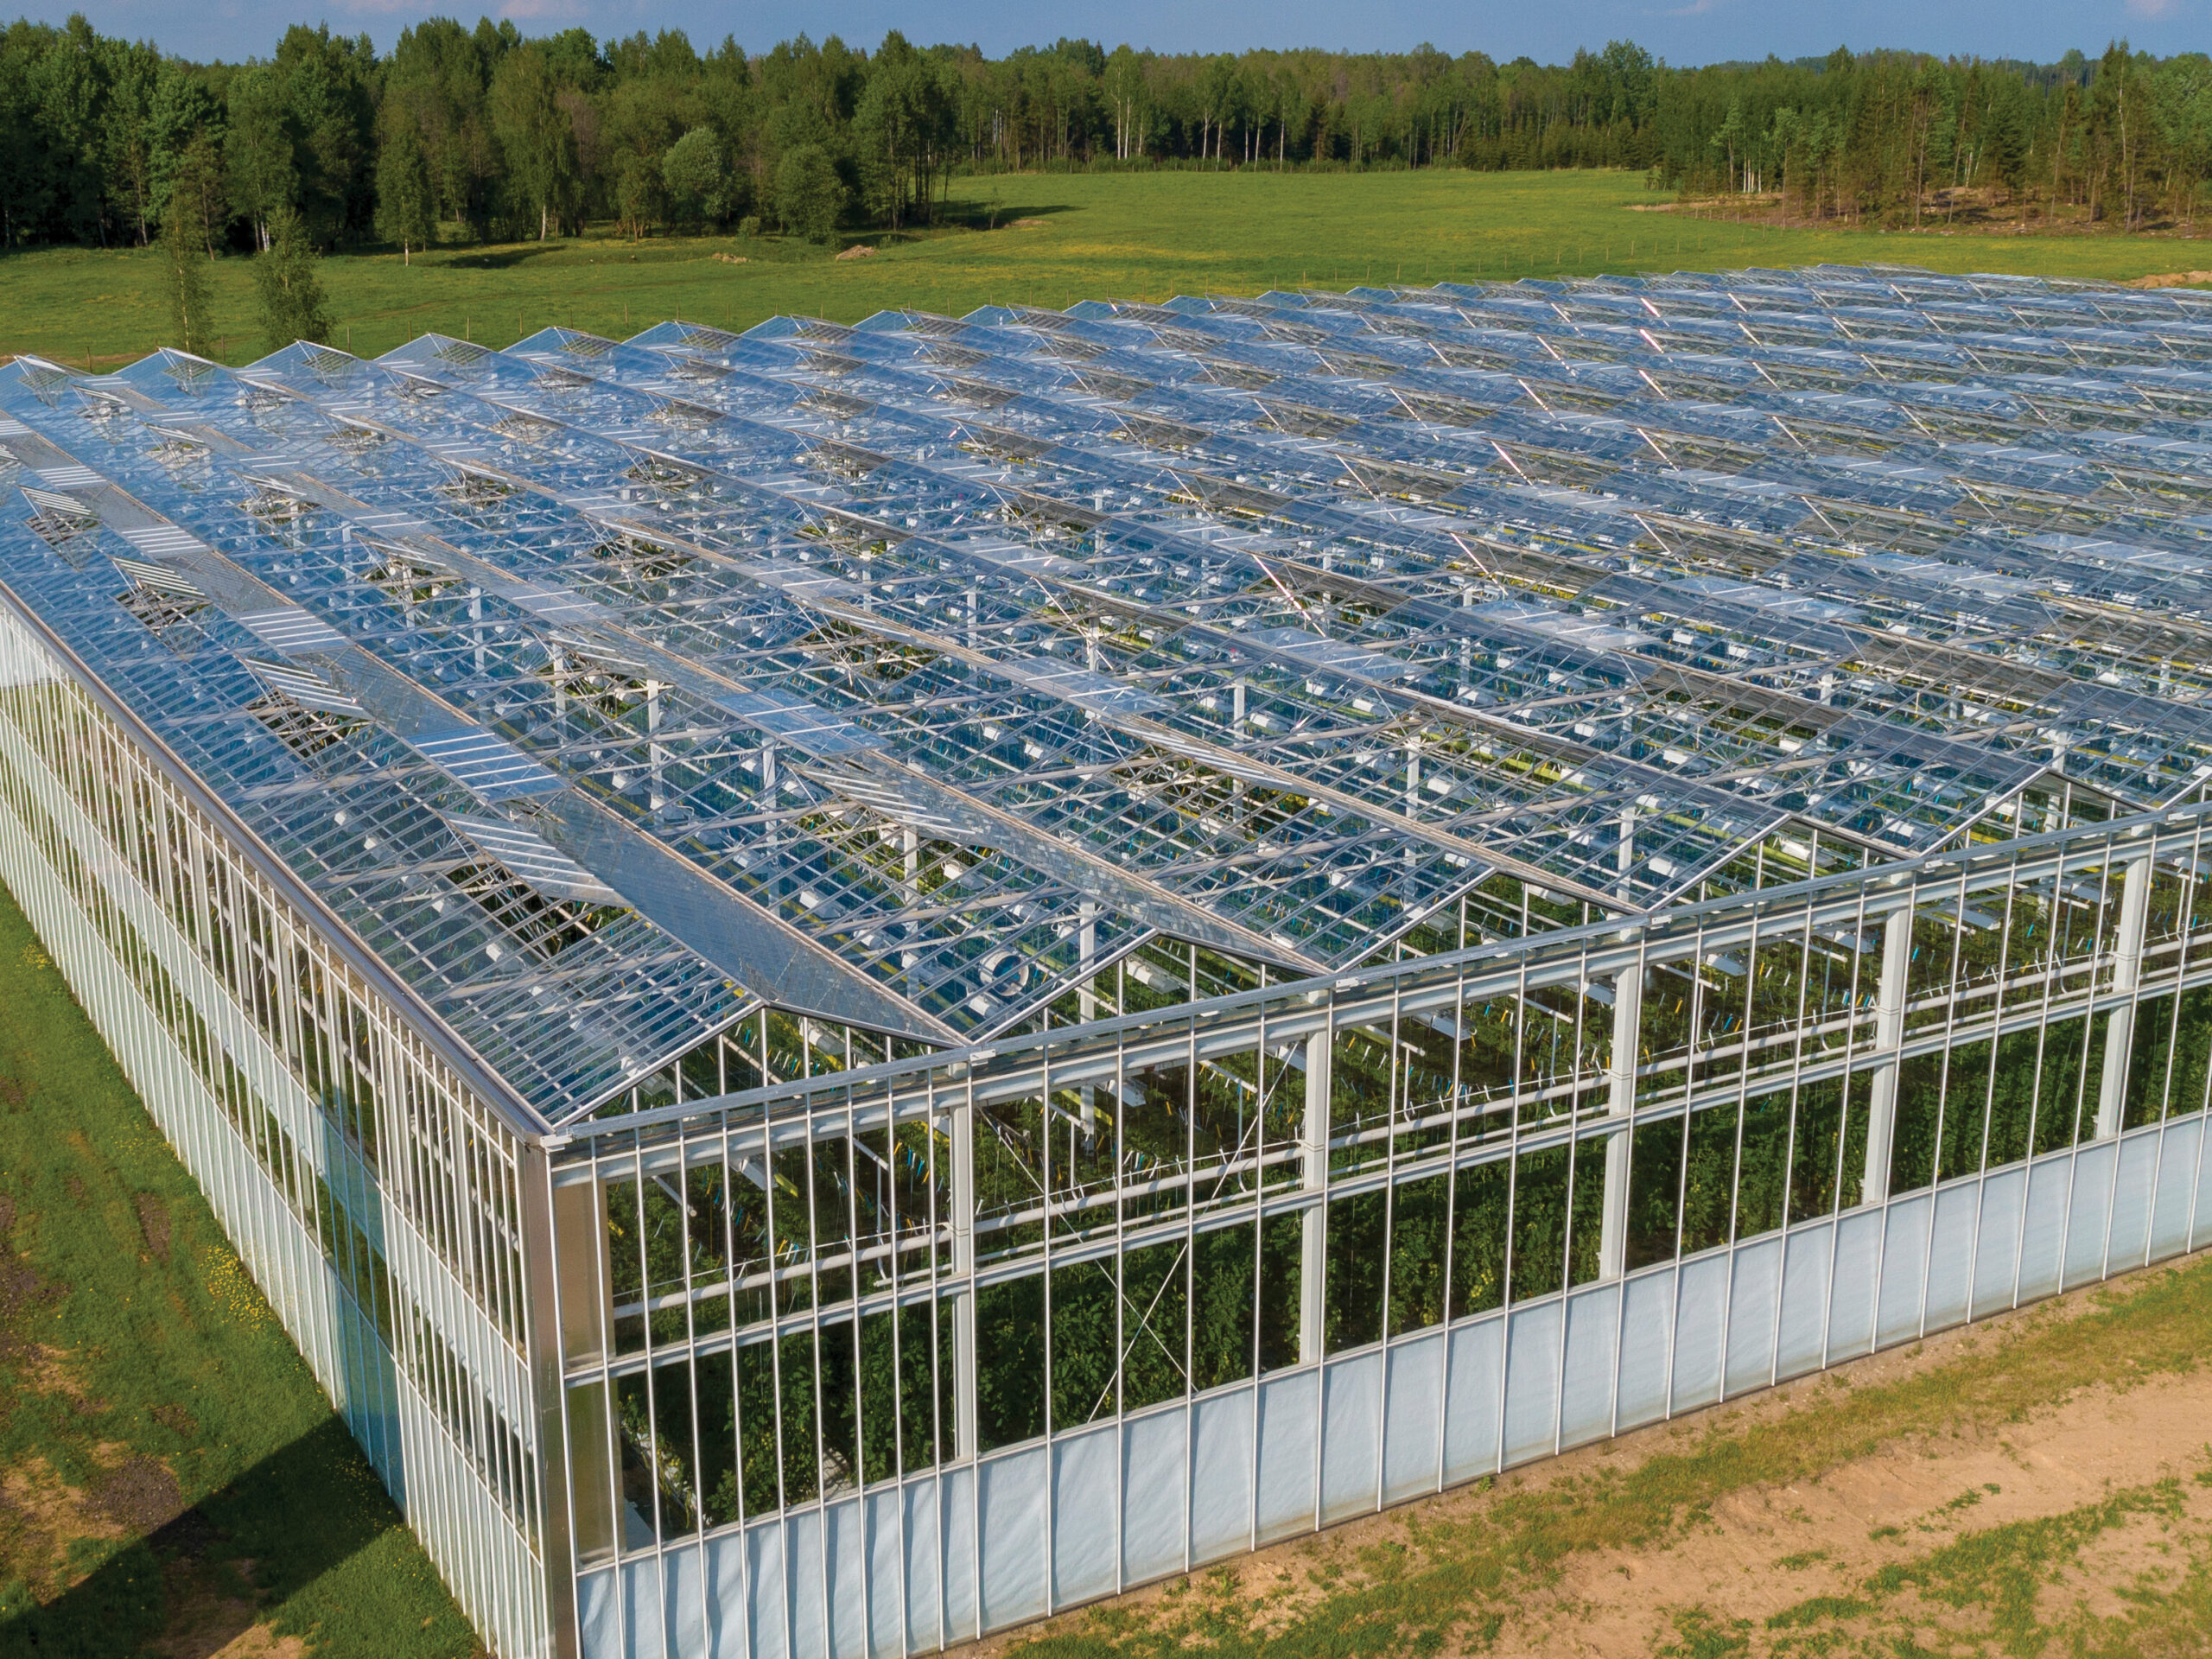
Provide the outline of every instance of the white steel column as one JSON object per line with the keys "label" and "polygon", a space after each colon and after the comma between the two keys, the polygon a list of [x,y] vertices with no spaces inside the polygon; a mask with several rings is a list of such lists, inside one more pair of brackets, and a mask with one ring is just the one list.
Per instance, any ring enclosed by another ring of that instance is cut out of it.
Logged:
{"label": "white steel column", "polygon": [[1872,1074],[1870,1118],[1861,1201],[1871,1205],[1888,1198],[1898,1078],[1897,1051],[1902,1041],[1914,912],[1910,904],[1891,913],[1884,924],[1883,955],[1877,995],[1875,1050],[1885,1057]]}
{"label": "white steel column", "polygon": [[[1301,1144],[1302,1186],[1310,1192],[1326,1192],[1331,1096],[1331,1032],[1325,1028],[1306,1039],[1304,1129]],[[1316,1363],[1323,1357],[1325,1335],[1325,1198],[1305,1211],[1301,1245],[1299,1363]]]}
{"label": "white steel column", "polygon": [[1599,1274],[1604,1278],[1619,1277],[1625,1270],[1626,1226],[1632,1141],[1630,1122],[1635,1103],[1637,1065],[1638,1058],[1643,974],[1638,968],[1623,971],[1613,982],[1614,996],[1612,1043],[1609,1088],[1609,1114],[1619,1122],[1606,1141]]}
{"label": "white steel column", "polygon": [[[2132,993],[2139,982],[2141,959],[2146,926],[2151,867],[2147,853],[2127,862],[2122,881],[2112,990]],[[2094,1129],[2097,1140],[2117,1135],[2122,1124],[2135,1010],[2132,1004],[2114,1009],[2109,1016]]]}
{"label": "white steel column", "polygon": [[971,1084],[951,1112],[951,1187],[952,1277],[959,1288],[954,1300],[955,1397],[957,1444],[954,1456],[970,1460],[978,1453],[977,1360],[973,1224],[975,1203],[974,1154],[974,1105]]}

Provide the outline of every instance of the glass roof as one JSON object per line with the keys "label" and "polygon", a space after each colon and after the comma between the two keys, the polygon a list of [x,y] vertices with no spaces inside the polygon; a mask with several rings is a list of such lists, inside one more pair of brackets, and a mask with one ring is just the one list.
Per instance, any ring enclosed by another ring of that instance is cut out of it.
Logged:
{"label": "glass roof", "polygon": [[99,378],[25,357],[0,372],[0,578],[549,1122],[574,1116],[764,1004],[936,1045],[1019,1027],[1103,963],[1150,939],[1185,940],[1284,979],[1462,941],[1423,922],[1510,886],[1586,915],[1647,911],[1702,893],[1753,849],[1815,839],[1867,861],[1944,846],[2053,772],[2125,809],[2164,804],[2212,776],[2212,296],[1881,268],[1826,268],[1018,308],[767,322],[741,336],[671,322],[621,342],[552,329],[499,352],[431,334],[372,362],[303,344],[237,371],[168,351]]}

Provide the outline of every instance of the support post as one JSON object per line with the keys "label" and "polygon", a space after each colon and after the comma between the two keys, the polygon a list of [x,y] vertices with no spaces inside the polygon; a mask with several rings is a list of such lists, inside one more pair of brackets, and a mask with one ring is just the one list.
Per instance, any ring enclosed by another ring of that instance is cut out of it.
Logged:
{"label": "support post", "polygon": [[[1331,1086],[1331,1033],[1326,1027],[1306,1039],[1305,1113],[1301,1149],[1302,1186],[1309,1192],[1326,1193]],[[1305,1211],[1301,1242],[1300,1363],[1317,1363],[1324,1353],[1326,1198]]]}
{"label": "support post", "polygon": [[[2123,874],[2112,988],[2120,992],[2133,992],[2139,983],[2142,952],[2146,928],[2151,866],[2147,853],[2127,862]],[[2099,1141],[2117,1135],[2122,1127],[2135,1009],[2132,1003],[2114,1009],[2108,1019],[2094,1131]]]}
{"label": "support post", "polygon": [[1861,1202],[1876,1204],[1888,1198],[1898,1081],[1897,1051],[1902,1042],[1914,913],[1909,904],[1892,912],[1884,923],[1883,956],[1877,994],[1875,1049],[1884,1058],[1872,1075],[1869,1125]]}
{"label": "support post", "polygon": [[1599,1272],[1602,1278],[1617,1278],[1625,1271],[1626,1228],[1632,1140],[1630,1122],[1635,1103],[1637,1065],[1639,1056],[1640,1012],[1643,976],[1639,967],[1623,971],[1613,982],[1614,997],[1611,1056],[1609,1082],[1609,1116],[1618,1122],[1606,1139]]}
{"label": "support post", "polygon": [[963,1287],[954,1299],[956,1458],[973,1459],[978,1450],[976,1321],[974,1284],[974,1107],[972,1091],[967,1090],[951,1114],[951,1217],[953,1274]]}

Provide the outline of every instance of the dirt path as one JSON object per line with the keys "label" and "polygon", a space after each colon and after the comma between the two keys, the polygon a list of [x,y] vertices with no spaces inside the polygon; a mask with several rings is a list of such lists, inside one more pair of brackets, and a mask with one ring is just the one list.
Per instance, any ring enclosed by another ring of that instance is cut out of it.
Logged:
{"label": "dirt path", "polygon": [[[1071,1654],[1205,1646],[1230,1653],[1679,1656],[1683,1659],[2097,1648],[2212,1655],[2212,1253],[1844,1365],[1824,1374],[1307,1537],[979,1645],[991,1653],[1037,1643]],[[1777,1443],[1848,1448],[1833,1459],[1808,1451],[1788,1478],[1764,1481],[1729,1472],[1773,1465]]]}
{"label": "dirt path", "polygon": [[[2153,1380],[2125,1393],[2100,1386],[2056,1409],[1993,1433],[1847,1464],[1824,1479],[1741,1493],[1716,1504],[1710,1520],[1658,1550],[1608,1550],[1578,1560],[1521,1615],[1507,1619],[1491,1653],[1647,1656],[1669,1643],[1686,1610],[1699,1608],[1765,1630],[1769,1621],[1818,1597],[1863,1600],[1866,1581],[1974,1535],[2077,1514],[2119,1494],[2181,1483],[2184,1513],[2198,1528],[2212,1521],[2212,1490],[2189,1479],[2207,1469],[2207,1436],[2212,1436],[2212,1369]],[[2104,1580],[2105,1595],[2124,1578]]]}

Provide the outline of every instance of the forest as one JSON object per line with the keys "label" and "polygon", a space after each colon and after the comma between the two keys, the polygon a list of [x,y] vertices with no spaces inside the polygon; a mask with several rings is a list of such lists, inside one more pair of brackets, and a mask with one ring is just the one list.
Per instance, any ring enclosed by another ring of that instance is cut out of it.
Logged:
{"label": "forest", "polygon": [[592,222],[633,237],[706,230],[778,231],[829,244],[848,231],[895,234],[938,219],[948,180],[958,173],[1068,168],[1631,168],[1689,198],[1734,197],[1738,210],[1896,228],[1959,219],[2129,231],[2193,227],[2212,156],[2212,60],[2197,54],[2157,60],[2120,44],[2049,65],[1839,49],[1824,59],[1677,68],[1622,41],[1558,67],[1436,51],[1358,54],[1315,50],[1173,55],[1069,39],[992,60],[971,46],[915,47],[894,30],[872,50],[800,37],[754,54],[728,38],[702,54],[679,31],[601,41],[582,28],[526,39],[512,21],[430,19],[402,30],[389,54],[324,29],[289,28],[268,57],[200,65],[98,33],[79,16],[60,27],[17,21],[0,38],[0,246],[146,245],[174,218],[211,254],[270,249],[279,220],[317,250],[420,247],[575,235]]}

